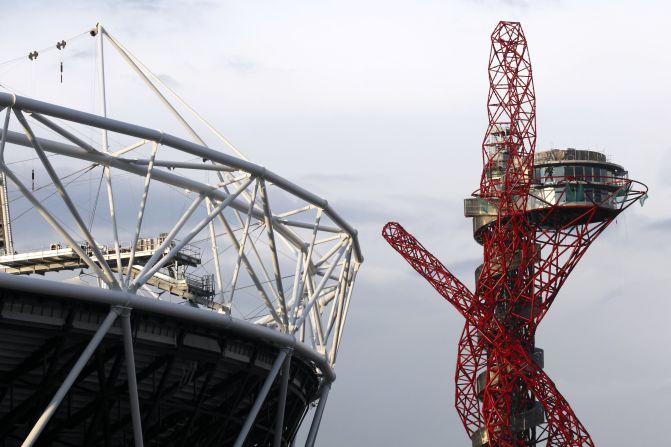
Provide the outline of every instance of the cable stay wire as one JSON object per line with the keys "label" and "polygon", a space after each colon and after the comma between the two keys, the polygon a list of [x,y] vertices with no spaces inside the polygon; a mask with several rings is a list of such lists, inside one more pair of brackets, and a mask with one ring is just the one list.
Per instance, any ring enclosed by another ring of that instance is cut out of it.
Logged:
{"label": "cable stay wire", "polygon": [[[61,50],[66,47],[59,48],[56,46],[61,44],[62,41],[69,43],[78,39],[88,34],[90,34],[90,30],[88,30],[83,32],[57,42],[57,44],[53,45],[40,49],[34,50],[25,55],[7,60],[3,62],[0,62],[0,68],[13,63],[22,61],[27,60],[28,62],[37,60],[41,54],[55,50]],[[37,55],[30,59],[30,55],[37,52]]]}

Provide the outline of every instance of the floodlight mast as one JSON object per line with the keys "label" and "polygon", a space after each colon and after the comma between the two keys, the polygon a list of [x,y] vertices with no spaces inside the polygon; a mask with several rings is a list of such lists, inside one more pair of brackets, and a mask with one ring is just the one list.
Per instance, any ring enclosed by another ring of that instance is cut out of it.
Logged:
{"label": "floodlight mast", "polygon": [[597,152],[569,149],[535,153],[535,97],[530,59],[525,36],[519,23],[501,21],[491,36],[492,45],[489,65],[488,128],[482,145],[483,167],[479,189],[465,203],[465,215],[473,218],[474,238],[484,248],[484,263],[476,269],[476,291],[472,293],[411,235],[394,221],[383,228],[383,237],[446,299],[466,318],[458,350],[455,406],[474,447],[594,446],[591,437],[543,369],[543,350],[535,347],[535,331],[567,277],[593,241],[627,207],[646,196],[647,187],[628,179],[626,171]]}

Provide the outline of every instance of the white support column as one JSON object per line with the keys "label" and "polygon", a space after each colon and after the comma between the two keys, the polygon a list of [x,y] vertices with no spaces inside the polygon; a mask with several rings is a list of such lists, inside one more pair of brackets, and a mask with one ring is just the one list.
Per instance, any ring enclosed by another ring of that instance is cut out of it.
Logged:
{"label": "white support column", "polygon": [[302,270],[304,252],[300,250],[296,252],[296,262],[293,285],[292,290],[292,295],[287,306],[288,308],[290,323],[291,325],[295,321],[295,317],[297,306],[297,304],[301,297],[298,296]]}
{"label": "white support column", "polygon": [[234,444],[234,447],[242,447],[267,395],[287,355],[286,351],[282,350],[278,355],[260,391],[248,415]]}
{"label": "white support column", "polygon": [[[106,181],[106,185],[108,201],[108,207],[112,224],[112,228],[117,266],[122,267],[120,251],[120,245],[118,232],[116,211],[115,207],[111,173],[110,166],[103,166],[104,176]],[[123,275],[122,268],[119,268],[118,273],[118,283],[123,285]]]}
{"label": "white support column", "polygon": [[268,241],[271,254],[271,260],[273,269],[280,307],[280,316],[283,320],[285,328],[288,328],[288,320],[286,303],[284,291],[277,253],[277,249],[274,234],[272,220],[272,213],[270,207],[265,181],[260,180],[260,192],[264,210],[266,231],[268,236]]}
{"label": "white support column", "polygon": [[[118,281],[120,285],[123,284],[123,271],[121,261],[117,222],[112,181],[112,175],[109,165],[104,165],[103,170],[106,183],[108,201],[108,205],[112,226],[118,271]],[[104,59],[103,29],[102,25],[98,22],[97,31],[98,65],[99,77],[101,116],[107,117]],[[106,129],[101,129],[101,140],[102,152],[109,153],[108,134]]]}
{"label": "white support column", "polygon": [[13,244],[13,238],[11,228],[11,220],[9,204],[9,199],[7,191],[7,181],[4,172],[0,172],[0,224],[1,238],[4,244],[4,251],[5,255],[10,255],[14,253]]}
{"label": "white support column", "polygon": [[33,446],[51,418],[54,415],[63,399],[70,389],[86,364],[120,313],[120,308],[114,306],[105,318],[61,385],[32,429],[20,447],[29,447]]}
{"label": "white support column", "polygon": [[[257,262],[266,284],[267,284],[273,296],[278,303],[282,300],[276,288],[273,284],[274,281],[271,278],[260,254],[256,247],[256,245],[253,240],[249,239],[248,243],[249,243],[251,254],[253,255]],[[281,327],[285,326],[283,318],[281,322]],[[281,308],[280,311],[281,314]]]}
{"label": "white support column", "polygon": [[[266,307],[278,325],[280,327],[283,323],[276,311],[263,286],[263,285],[256,275],[246,255],[240,251],[241,247],[230,226],[224,216],[220,214],[219,219],[226,231],[232,244],[242,255],[240,259],[260,295],[263,300]],[[233,305],[232,304],[229,300],[229,305]]]}
{"label": "white support column", "polygon": [[[5,254],[14,254],[13,244],[13,240],[11,228],[11,223],[6,176],[4,172],[2,172],[0,178],[0,208],[2,227],[2,237],[5,248]],[[9,123],[9,119],[11,115],[11,108],[8,108],[6,112],[6,116],[3,128],[3,134],[1,143],[3,153]]]}
{"label": "white support column", "polygon": [[[208,227],[210,239],[210,246],[213,258],[216,284],[219,296],[218,303],[224,304],[224,289],[217,242],[216,233],[214,225],[214,220],[210,220]],[[212,213],[212,204],[210,199],[206,197],[206,206],[208,215]],[[224,306],[226,313],[230,313],[230,310]]]}
{"label": "white support column", "polygon": [[319,225],[322,213],[322,209],[320,207],[317,211],[311,242],[307,248],[307,252],[305,255],[304,263],[302,269],[302,278],[298,284],[298,288],[294,290],[294,295],[296,299],[294,303],[294,307],[292,311],[290,326],[295,327],[296,319],[298,315],[298,311],[303,302],[303,293],[306,281],[307,281],[311,259],[314,248]]}
{"label": "white support column", "polygon": [[[340,308],[342,305],[347,288],[349,284],[350,272],[350,267],[352,251],[350,247],[345,255],[345,261],[340,273],[337,285],[337,293],[336,302],[337,306],[333,306],[332,310],[337,307]],[[326,339],[328,339],[333,329],[341,308],[337,312],[331,312],[327,328]]]}
{"label": "white support column", "polygon": [[311,309],[329,278],[333,270],[342,256],[347,246],[340,249],[331,264],[322,278],[317,288],[312,294],[309,299],[304,308],[301,317],[297,321],[295,326],[297,328],[301,326],[308,315]]}
{"label": "white support column", "polygon": [[141,418],[136,375],[131,324],[130,320],[131,308],[121,308],[122,325],[123,331],[124,346],[129,393],[129,397],[135,447],[143,447],[143,440]]}
{"label": "white support column", "polygon": [[134,263],[137,246],[138,241],[142,225],[147,198],[153,170],[155,157],[157,152],[158,146],[157,142],[153,142],[148,166],[144,184],[136,224],[135,231],[131,247],[131,253],[128,265],[128,272],[125,284],[127,289],[129,285],[132,277],[132,270]]}
{"label": "white support column", "polygon": [[[100,23],[96,23],[96,27],[97,33],[96,40],[98,56],[98,75],[100,99],[101,116],[107,117],[106,106],[106,94],[105,77],[103,45],[103,33],[104,29]],[[108,139],[107,130],[102,129],[102,146],[103,152],[108,152]]]}
{"label": "white support column", "polygon": [[351,290],[351,283],[352,273],[350,267],[352,253],[350,248],[347,254],[345,265],[343,267],[344,277],[341,278],[340,287],[338,291],[339,296],[334,304],[336,311],[334,323],[331,324],[328,330],[327,339],[331,333],[331,330],[335,328],[335,332],[331,344],[330,352],[328,353],[329,361],[333,363],[335,360],[339,340],[337,335],[340,334],[343,321],[345,302],[348,296],[348,290]]}
{"label": "white support column", "polygon": [[319,402],[313,418],[306,442],[305,447],[313,447],[315,442],[321,421],[328,396],[331,387],[331,383],[325,383],[322,385],[322,389]]}
{"label": "white support column", "polygon": [[[348,284],[350,263],[352,251],[350,246],[346,253],[344,262],[340,272],[335,292],[336,291],[335,302],[331,309],[328,320],[325,338],[328,341],[335,324],[344,292]],[[319,304],[326,305],[323,301]]]}
{"label": "white support column", "polygon": [[286,404],[291,361],[292,353],[293,352],[289,351],[284,361],[283,366],[279,394],[277,412],[275,423],[275,430],[273,447],[281,447],[282,437],[284,430],[284,420]]}
{"label": "white support column", "polygon": [[341,316],[342,323],[340,325],[337,333],[333,341],[335,348],[331,360],[331,364],[334,365],[336,361],[338,350],[341,340],[343,331],[347,317],[352,294],[353,286],[358,270],[360,264],[356,263],[354,267],[348,290],[347,297],[345,302],[343,314]]}
{"label": "white support column", "polygon": [[[249,229],[257,193],[259,184],[258,180],[255,184],[250,200],[249,207],[243,230],[242,241],[237,248],[238,254],[236,265],[234,269],[231,284],[231,289],[227,303],[229,309],[233,300],[241,265],[243,261],[244,253],[247,239],[249,238]],[[230,227],[227,231],[230,237],[236,241],[235,236],[230,230]]]}
{"label": "white support column", "polygon": [[[313,342],[312,343],[314,349],[323,354],[324,352],[324,335],[318,310],[318,300],[316,300],[317,305],[313,306],[312,307],[309,312],[310,324]],[[312,280],[307,282],[309,296],[314,296],[314,290]]]}

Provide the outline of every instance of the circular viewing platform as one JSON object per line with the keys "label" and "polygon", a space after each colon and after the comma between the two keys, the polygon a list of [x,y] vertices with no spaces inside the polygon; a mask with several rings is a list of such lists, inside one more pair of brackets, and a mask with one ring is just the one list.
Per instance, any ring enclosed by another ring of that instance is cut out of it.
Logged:
{"label": "circular viewing platform", "polygon": [[[594,151],[569,149],[553,149],[535,154],[533,172],[529,173],[531,177],[531,186],[527,197],[520,197],[519,201],[526,200],[525,207],[530,218],[540,226],[546,228],[561,227],[569,223],[579,224],[584,213],[591,211],[589,218],[591,222],[598,222],[609,219],[618,214],[627,199],[631,184],[626,170],[620,165],[610,162],[603,153]],[[480,197],[472,197],[464,200],[464,216],[473,218],[473,232],[476,240],[482,244],[481,231],[499,218],[497,199]],[[506,171],[488,173],[489,178],[503,177]]]}

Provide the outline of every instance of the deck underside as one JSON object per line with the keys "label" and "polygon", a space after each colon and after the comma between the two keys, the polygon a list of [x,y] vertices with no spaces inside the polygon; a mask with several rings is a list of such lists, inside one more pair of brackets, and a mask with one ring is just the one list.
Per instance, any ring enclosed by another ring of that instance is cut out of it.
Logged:
{"label": "deck underside", "polygon": [[[204,328],[190,322],[134,309],[132,319],[136,369],[145,446],[208,446],[233,444],[280,349],[262,340],[245,339],[216,329]],[[106,306],[0,289],[0,446],[19,446],[110,309]],[[38,440],[37,445],[72,446],[104,445],[109,446],[133,446],[133,440],[121,327],[117,321],[78,377],[75,384]],[[282,445],[289,445],[310,403],[317,398],[318,377],[311,364],[294,355],[291,362]],[[279,380],[275,380],[244,445],[272,445],[279,394]]]}

